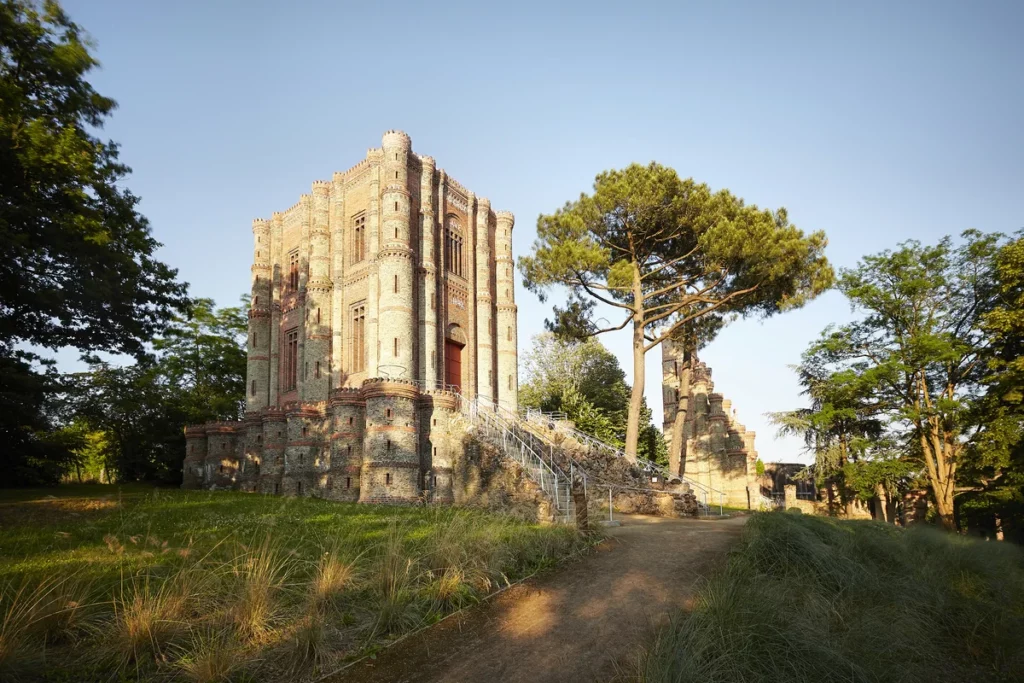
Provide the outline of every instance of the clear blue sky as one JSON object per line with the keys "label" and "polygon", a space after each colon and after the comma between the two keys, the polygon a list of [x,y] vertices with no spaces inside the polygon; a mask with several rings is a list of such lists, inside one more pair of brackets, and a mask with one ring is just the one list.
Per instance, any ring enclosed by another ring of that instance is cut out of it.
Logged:
{"label": "clear blue sky", "polygon": [[[588,190],[600,170],[654,160],[764,207],[787,206],[792,220],[805,230],[825,229],[830,239],[829,256],[838,267],[909,238],[930,240],[968,228],[1009,232],[1024,226],[1024,2],[823,2],[507,3],[169,2],[66,0],[67,11],[94,36],[103,69],[90,77],[99,90],[121,104],[106,129],[134,170],[129,182],[163,247],[160,253],[191,285],[191,293],[231,305],[249,285],[251,220],[291,206],[312,182],[357,163],[388,128],[400,128],[412,135],[414,151],[431,155],[460,182],[518,216],[513,251],[524,255],[534,239],[536,217]],[[805,308],[765,322],[741,321],[728,328],[704,353],[719,390],[732,399],[765,460],[800,460],[800,442],[776,439],[762,414],[802,404],[791,365],[825,325],[851,316],[842,296],[831,292]],[[527,348],[549,310],[518,285],[520,352]],[[647,400],[660,416],[659,353],[648,357]],[[603,338],[629,371],[628,338]]]}

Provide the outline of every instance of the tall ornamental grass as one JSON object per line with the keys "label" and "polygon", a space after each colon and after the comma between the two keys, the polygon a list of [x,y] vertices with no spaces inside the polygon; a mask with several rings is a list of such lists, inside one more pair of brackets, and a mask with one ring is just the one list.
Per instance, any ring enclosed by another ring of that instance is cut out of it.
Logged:
{"label": "tall ornamental grass", "polygon": [[1024,553],[1017,546],[969,539],[927,528],[901,529],[879,523],[843,521],[777,512],[756,514],[749,520],[741,546],[730,557],[726,571],[707,582],[694,598],[691,608],[660,634],[639,662],[636,679],[653,683],[821,682],[830,681],[907,683],[941,681],[987,682],[1024,680]]}

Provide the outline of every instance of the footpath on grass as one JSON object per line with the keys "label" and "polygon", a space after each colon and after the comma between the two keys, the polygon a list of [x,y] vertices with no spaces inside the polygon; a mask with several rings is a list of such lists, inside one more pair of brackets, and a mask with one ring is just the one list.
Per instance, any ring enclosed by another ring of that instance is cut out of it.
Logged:
{"label": "footpath on grass", "polygon": [[608,538],[593,553],[550,574],[530,580],[508,590],[488,602],[454,616],[336,674],[322,679],[334,683],[465,681],[551,683],[607,681],[628,668],[639,649],[670,616],[685,606],[705,576],[723,566],[726,553],[739,539],[746,516],[712,521],[625,515],[620,527],[608,529]]}

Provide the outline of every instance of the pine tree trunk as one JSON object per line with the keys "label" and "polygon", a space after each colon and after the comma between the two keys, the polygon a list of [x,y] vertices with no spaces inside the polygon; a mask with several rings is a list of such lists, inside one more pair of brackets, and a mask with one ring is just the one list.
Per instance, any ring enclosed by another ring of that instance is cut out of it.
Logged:
{"label": "pine tree trunk", "polygon": [[637,460],[637,452],[640,420],[643,398],[645,375],[643,326],[634,322],[633,341],[633,384],[628,413],[625,452],[628,459],[634,462]]}
{"label": "pine tree trunk", "polygon": [[692,361],[692,355],[684,351],[683,367],[680,372],[679,381],[679,397],[677,403],[677,409],[672,428],[671,440],[673,453],[669,453],[671,474],[680,476],[685,475],[685,455],[686,449],[685,436],[685,422],[688,414]]}

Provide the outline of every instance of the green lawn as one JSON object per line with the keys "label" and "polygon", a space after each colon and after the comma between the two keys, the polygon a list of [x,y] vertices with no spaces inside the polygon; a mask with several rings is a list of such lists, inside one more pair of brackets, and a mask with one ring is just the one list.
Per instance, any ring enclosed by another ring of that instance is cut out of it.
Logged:
{"label": "green lawn", "polygon": [[730,557],[727,569],[707,583],[692,603],[692,609],[664,630],[640,662],[637,680],[652,682],[699,681],[709,683],[849,681],[853,682],[1024,681],[1024,553],[1019,547],[958,537],[929,528],[902,529],[874,522],[843,521],[782,512],[755,513],[747,523],[742,544]]}
{"label": "green lawn", "polygon": [[45,677],[52,680],[107,680],[112,672],[131,679],[232,680],[306,679],[411,629],[426,625],[508,583],[549,566],[586,546],[587,540],[568,527],[536,525],[476,510],[426,507],[381,507],[227,492],[189,492],[140,486],[67,485],[57,489],[0,492],[0,619],[0,679]]}

